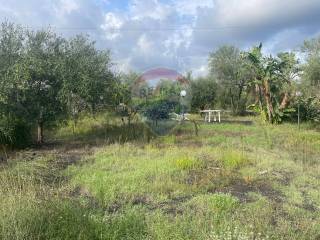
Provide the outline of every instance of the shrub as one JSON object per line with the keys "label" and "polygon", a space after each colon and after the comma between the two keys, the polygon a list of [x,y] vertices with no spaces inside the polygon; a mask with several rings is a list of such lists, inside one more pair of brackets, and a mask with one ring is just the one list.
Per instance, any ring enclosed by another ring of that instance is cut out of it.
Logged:
{"label": "shrub", "polygon": [[291,115],[291,120],[294,121],[296,121],[298,113],[298,106],[300,109],[300,119],[303,121],[307,121],[320,122],[320,99],[315,97],[309,97],[302,99],[293,103],[293,107],[297,110]]}
{"label": "shrub", "polygon": [[151,120],[155,122],[159,121],[157,120],[162,120],[169,119],[169,114],[174,110],[177,105],[177,102],[168,100],[158,100],[149,104],[144,110],[144,115]]}
{"label": "shrub", "polygon": [[27,123],[17,119],[8,117],[2,117],[0,120],[0,145],[21,148],[25,147],[30,144],[31,140],[31,130]]}

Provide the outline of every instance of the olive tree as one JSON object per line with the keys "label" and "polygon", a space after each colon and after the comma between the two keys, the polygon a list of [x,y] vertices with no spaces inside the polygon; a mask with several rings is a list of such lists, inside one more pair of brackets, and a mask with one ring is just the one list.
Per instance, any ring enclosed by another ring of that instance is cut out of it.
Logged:
{"label": "olive tree", "polygon": [[306,62],[303,66],[303,73],[302,77],[303,83],[306,87],[309,94],[314,95],[320,96],[319,91],[320,93],[320,36],[319,38],[306,41],[305,41],[303,46],[301,50],[305,55]]}
{"label": "olive tree", "polygon": [[63,112],[63,107],[60,102],[58,96],[62,84],[61,77],[61,68],[62,64],[61,60],[63,53],[62,45],[64,41],[49,30],[42,30],[38,31],[28,31],[25,46],[25,53],[23,56],[24,70],[27,74],[26,81],[26,87],[23,93],[24,97],[22,103],[27,112],[27,116],[29,120],[36,123],[38,131],[37,141],[40,145],[44,141],[43,137],[44,125],[49,122],[56,120],[58,115]]}
{"label": "olive tree", "polygon": [[249,81],[252,75],[252,71],[249,65],[247,60],[242,52],[237,48],[233,46],[222,46],[216,51],[211,53],[209,57],[209,68],[210,76],[215,79],[219,87],[219,95],[220,105],[223,107],[230,107],[234,113],[239,113],[243,112],[246,108],[246,92]]}
{"label": "olive tree", "polygon": [[23,28],[8,22],[4,22],[0,26],[0,103],[0,150],[6,151],[7,146],[23,146],[30,138],[28,130],[29,126],[26,120],[26,111],[21,103],[24,97],[24,91],[26,88],[26,78],[28,74],[24,71],[25,67],[22,57],[25,53],[24,46],[25,37]]}
{"label": "olive tree", "polygon": [[79,35],[67,42],[65,46],[65,52],[62,77],[63,78],[61,90],[59,95],[62,102],[66,105],[68,114],[75,122],[82,111],[90,111],[94,114],[101,106],[107,107],[113,106],[118,98],[118,89],[117,89],[119,81],[110,70],[111,65],[112,65],[109,51],[101,51],[96,49],[95,44],[87,36]]}

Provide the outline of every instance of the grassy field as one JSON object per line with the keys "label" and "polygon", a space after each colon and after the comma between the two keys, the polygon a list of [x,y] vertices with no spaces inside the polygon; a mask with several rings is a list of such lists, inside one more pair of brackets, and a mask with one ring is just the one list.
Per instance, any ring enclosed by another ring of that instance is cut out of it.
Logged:
{"label": "grassy field", "polygon": [[193,124],[187,123],[177,126],[171,134],[161,137],[154,137],[150,131],[139,124],[128,127],[121,126],[121,122],[108,116],[100,116],[95,119],[85,118],[79,123],[73,135],[71,127],[60,127],[51,137],[53,142],[39,149],[31,149],[18,152],[12,155],[8,164],[0,166],[0,239],[8,240],[21,239],[201,239],[205,240],[254,239],[320,239],[320,133],[305,123],[299,131],[297,126],[292,124],[284,124],[276,126],[267,125],[254,118],[243,118],[235,119],[219,124],[200,124],[198,136],[195,135]]}

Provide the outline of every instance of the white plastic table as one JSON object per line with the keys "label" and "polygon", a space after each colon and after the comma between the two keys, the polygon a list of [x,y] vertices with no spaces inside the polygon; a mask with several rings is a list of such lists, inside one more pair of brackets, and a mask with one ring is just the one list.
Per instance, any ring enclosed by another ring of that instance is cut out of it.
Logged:
{"label": "white plastic table", "polygon": [[221,114],[222,110],[203,110],[199,112],[204,113],[205,113],[205,117],[204,121],[210,123],[211,121],[211,116],[213,116],[213,121],[216,122],[217,122],[217,118],[218,116],[218,121],[220,124],[221,120]]}

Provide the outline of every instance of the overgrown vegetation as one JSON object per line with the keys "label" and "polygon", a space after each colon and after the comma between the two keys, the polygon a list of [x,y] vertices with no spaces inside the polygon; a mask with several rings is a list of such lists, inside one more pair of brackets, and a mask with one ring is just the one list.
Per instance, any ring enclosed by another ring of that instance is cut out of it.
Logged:
{"label": "overgrown vegetation", "polygon": [[97,50],[87,36],[77,36],[68,40],[58,36],[50,30],[42,30],[36,31],[28,30],[10,23],[6,22],[0,25],[0,82],[1,86],[0,95],[0,125],[1,145],[27,145],[29,141],[22,141],[23,130],[13,131],[17,128],[29,130],[28,135],[33,135],[30,131],[37,128],[37,142],[41,145],[44,141],[44,128],[64,119],[72,119],[76,125],[78,115],[83,112],[90,112],[94,114],[101,108],[105,109],[117,105],[118,93],[115,89],[119,82],[115,76],[110,70],[111,64],[110,55],[108,51]]}
{"label": "overgrown vegetation", "polygon": [[[95,114],[100,111],[107,111],[115,112],[119,106],[125,106],[125,111],[121,111],[122,116],[128,120],[128,125],[137,115],[137,110],[144,107],[142,113],[156,123],[161,119],[169,119],[169,112],[194,111],[211,107],[216,107],[231,111],[235,114],[245,114],[248,109],[258,112],[271,124],[296,119],[297,109],[301,104],[301,120],[319,122],[319,54],[319,39],[306,41],[300,52],[304,55],[305,64],[300,64],[294,52],[279,53],[276,57],[262,55],[262,45],[255,47],[248,51],[242,51],[232,46],[223,46],[210,54],[208,63],[210,71],[207,77],[192,79],[191,72],[187,73],[181,84],[163,78],[156,88],[140,81],[138,73],[116,74],[111,71],[112,62],[109,50],[98,50],[93,42],[86,36],[80,35],[67,39],[57,35],[49,29],[35,31],[7,22],[3,22],[0,29],[0,81],[1,85],[0,96],[0,139],[2,148],[22,146],[29,145],[36,129],[38,145],[44,143],[44,129],[65,121],[72,120],[75,127],[81,114]],[[190,103],[183,107],[179,101],[179,92],[188,83]],[[302,96],[296,96],[296,91],[303,92]],[[17,128],[24,129],[18,133],[13,130]]]}
{"label": "overgrown vegetation", "polygon": [[[137,73],[117,74],[111,71],[112,62],[109,50],[99,50],[87,36],[76,36],[69,39],[60,37],[50,30],[34,31],[6,22],[0,28],[0,162],[0,240],[42,239],[197,239],[205,240],[320,239],[320,161],[320,137],[318,124],[320,120],[319,84],[320,48],[319,39],[306,41],[301,50],[304,58],[303,65],[292,52],[280,53],[275,56],[264,56],[261,44],[248,51],[242,51],[232,46],[224,46],[209,55],[209,76],[193,79],[190,72],[175,81],[160,79],[157,86],[149,86]],[[209,108],[221,108],[230,111],[232,116],[223,116],[223,124],[205,124],[198,114],[188,115],[189,121],[184,121],[184,114]],[[254,111],[258,116],[240,117]],[[294,124],[298,117],[302,123],[299,127]],[[187,88],[188,95],[180,94]]]}
{"label": "overgrown vegetation", "polygon": [[[150,140],[131,137],[132,132],[121,131],[122,121],[109,115],[106,119],[115,119],[106,124],[103,115],[96,118],[82,118],[74,133],[71,126],[53,133],[63,144],[41,151],[23,151],[1,169],[0,235],[2,239],[178,239],[318,239],[320,230],[319,197],[319,170],[320,142],[319,133],[310,129],[310,125],[303,124],[299,132],[296,125],[286,124],[279,126],[266,125],[255,118],[251,125],[241,124],[242,118],[238,122],[215,125],[200,124],[199,137],[194,135],[192,123],[182,124],[170,135]],[[117,143],[117,135],[126,140]],[[104,131],[103,137],[96,133]]]}

